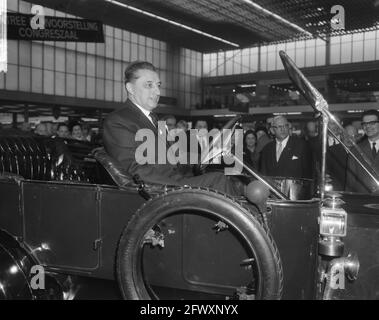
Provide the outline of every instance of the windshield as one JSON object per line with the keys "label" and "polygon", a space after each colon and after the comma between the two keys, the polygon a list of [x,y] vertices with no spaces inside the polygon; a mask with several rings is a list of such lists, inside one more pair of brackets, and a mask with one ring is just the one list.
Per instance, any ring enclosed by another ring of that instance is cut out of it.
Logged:
{"label": "windshield", "polygon": [[290,79],[304,97],[316,111],[326,117],[329,123],[328,128],[329,135],[338,141],[349,156],[347,160],[348,169],[347,172],[347,185],[345,190],[363,192],[365,191],[379,193],[379,168],[375,166],[369,156],[367,150],[362,150],[368,147],[368,141],[365,145],[365,138],[358,143],[356,138],[346,130],[342,126],[335,116],[329,111],[328,104],[319,91],[310,83],[285,52],[281,51],[279,54]]}
{"label": "windshield", "polygon": [[219,131],[212,141],[212,142],[207,153],[204,154],[201,159],[201,165],[204,166],[211,162],[216,158],[222,155],[231,157],[232,159],[242,167],[251,175],[261,182],[279,199],[285,200],[289,200],[289,197],[282,193],[276,186],[273,182],[257,173],[257,172],[245,163],[237,156],[233,153],[231,148],[227,148],[232,145],[232,136],[239,125],[239,121],[241,118],[241,116],[237,116],[232,119],[224,126],[222,131]]}

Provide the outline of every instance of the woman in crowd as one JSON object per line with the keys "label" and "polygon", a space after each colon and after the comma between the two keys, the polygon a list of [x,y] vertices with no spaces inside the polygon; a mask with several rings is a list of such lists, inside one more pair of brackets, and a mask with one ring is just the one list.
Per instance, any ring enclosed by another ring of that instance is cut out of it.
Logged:
{"label": "woman in crowd", "polygon": [[243,159],[244,163],[253,168],[258,169],[259,159],[259,154],[256,149],[257,138],[255,132],[252,130],[247,130],[245,134],[244,133],[243,144]]}

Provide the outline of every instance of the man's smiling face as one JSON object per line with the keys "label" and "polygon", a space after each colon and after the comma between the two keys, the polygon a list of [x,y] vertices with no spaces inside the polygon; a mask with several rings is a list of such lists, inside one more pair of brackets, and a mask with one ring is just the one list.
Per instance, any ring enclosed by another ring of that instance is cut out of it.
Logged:
{"label": "man's smiling face", "polygon": [[156,108],[159,100],[160,94],[160,87],[161,83],[157,73],[151,70],[145,69],[141,69],[136,72],[136,78],[132,81],[127,83],[126,86],[130,100],[146,110],[151,111]]}
{"label": "man's smiling face", "polygon": [[372,141],[379,139],[379,120],[377,116],[375,115],[365,115],[362,120],[362,126],[368,138]]}

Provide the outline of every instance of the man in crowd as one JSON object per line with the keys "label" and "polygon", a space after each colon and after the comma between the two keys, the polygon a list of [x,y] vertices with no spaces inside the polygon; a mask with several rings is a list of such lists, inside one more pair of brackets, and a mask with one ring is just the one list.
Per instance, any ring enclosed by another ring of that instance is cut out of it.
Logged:
{"label": "man in crowd", "polygon": [[256,152],[258,153],[262,153],[261,152],[266,145],[270,142],[271,142],[271,138],[269,136],[266,128],[262,126],[258,126],[255,131],[257,138]]}
{"label": "man in crowd", "polygon": [[349,146],[353,143],[350,142],[352,141],[356,143],[360,140],[361,136],[359,134],[357,127],[353,126],[355,125],[350,124],[350,125],[345,126],[345,131],[344,136],[343,138],[345,143]]}
{"label": "man in crowd", "polygon": [[69,138],[70,136],[70,132],[68,127],[69,126],[64,123],[60,123],[58,126],[57,131],[57,136],[61,138]]}
{"label": "man in crowd", "polygon": [[313,121],[308,121],[306,124],[305,130],[306,136],[306,140],[311,140],[309,139],[318,137],[318,129],[317,122],[312,120]]}
{"label": "man in crowd", "polygon": [[[236,195],[241,193],[223,173],[216,172],[208,173],[198,176],[190,175],[189,171],[184,174],[180,171],[178,166],[169,163],[159,164],[157,160],[158,158],[157,145],[162,137],[158,130],[158,125],[156,116],[153,111],[157,106],[160,94],[160,88],[161,82],[154,66],[150,62],[137,61],[130,64],[125,71],[125,86],[128,98],[125,107],[119,109],[110,114],[105,121],[104,126],[104,145],[107,152],[114,159],[132,176],[138,174],[141,179],[148,183],[153,183],[173,185],[183,185],[202,186],[214,188],[232,195]],[[144,155],[139,155],[137,150],[143,141],[136,141],[136,134],[141,129],[150,129],[149,133],[153,133],[155,144],[150,147],[155,148],[155,162],[152,164],[141,161]]]}
{"label": "man in crowd", "polygon": [[268,133],[270,137],[274,137],[274,131],[272,127],[274,117],[270,117],[266,119],[266,126]]}
{"label": "man in crowd", "polygon": [[[334,121],[329,121],[329,128],[334,134],[337,138],[341,140],[342,138],[342,131]],[[327,145],[329,147],[339,144],[339,142],[333,135],[328,132]],[[339,123],[341,123],[341,120],[335,114],[334,116]]]}
{"label": "man in crowd", "polygon": [[39,123],[36,127],[34,131],[35,134],[41,136],[48,136],[47,127],[46,129],[46,124],[44,123]]}
{"label": "man in crowd", "polygon": [[312,168],[310,151],[305,141],[296,137],[289,135],[289,122],[284,116],[277,116],[273,119],[272,128],[275,136],[275,140],[267,144],[262,151],[260,163],[260,170],[264,175],[280,177],[303,178],[311,178],[312,174],[311,170]]}
{"label": "man in crowd", "polygon": [[[368,110],[362,114],[362,127],[365,133],[366,137],[357,144],[371,164],[372,173],[379,181],[379,112],[376,110]],[[363,193],[372,192],[379,193],[379,187],[375,182],[357,162],[350,156],[348,163],[348,168],[349,172],[348,176],[347,189],[351,191]],[[363,158],[357,154],[358,158]]]}
{"label": "man in crowd", "polygon": [[77,140],[83,141],[84,139],[83,135],[82,128],[81,124],[77,122],[74,122],[71,126],[71,138]]}
{"label": "man in crowd", "polygon": [[168,131],[170,131],[176,128],[176,125],[177,121],[175,116],[173,115],[167,115],[162,118],[162,121],[165,121],[167,128]]}
{"label": "man in crowd", "polygon": [[314,178],[316,179],[320,173],[321,163],[321,139],[319,133],[318,126],[318,122],[314,120],[313,120],[306,122],[305,133],[305,137],[304,137],[311,151],[312,159],[312,168]]}
{"label": "man in crowd", "polygon": [[82,127],[82,140],[85,141],[91,142],[91,128],[88,124],[84,123],[81,127]]}
{"label": "man in crowd", "polygon": [[171,145],[175,143],[178,139],[177,135],[176,137],[176,125],[177,121],[174,115],[166,115],[160,120],[165,122],[167,131],[168,141],[168,145]]}
{"label": "man in crowd", "polygon": [[[341,143],[339,143],[328,147],[326,158],[327,159],[326,166],[326,171],[330,178],[330,182],[332,185],[334,190],[338,190],[343,191],[346,189],[347,177],[348,170],[347,167],[348,163],[349,155]],[[347,125],[342,135],[342,139],[345,145],[349,148],[352,144],[352,142],[356,142],[357,137],[358,133],[357,129],[351,125]]]}
{"label": "man in crowd", "polygon": [[19,127],[19,129],[23,132],[31,132],[31,124],[29,122],[25,121],[21,123]]}
{"label": "man in crowd", "polygon": [[51,137],[55,135],[55,131],[54,131],[55,129],[54,124],[50,121],[46,121],[48,122],[45,122],[47,134],[47,136]]}
{"label": "man in crowd", "polygon": [[200,150],[201,154],[205,153],[209,148],[209,142],[208,129],[208,125],[207,121],[200,119],[196,121],[195,125],[195,129],[198,130],[196,136],[198,143],[200,147],[199,152]]}
{"label": "man in crowd", "polygon": [[180,120],[177,124],[176,126],[177,130],[181,130],[185,132],[187,132],[188,128],[188,123],[184,120]]}

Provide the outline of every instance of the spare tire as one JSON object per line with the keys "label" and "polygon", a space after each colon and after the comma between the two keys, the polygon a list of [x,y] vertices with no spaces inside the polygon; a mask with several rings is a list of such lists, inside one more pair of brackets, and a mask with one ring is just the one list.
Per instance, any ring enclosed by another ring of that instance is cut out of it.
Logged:
{"label": "spare tire", "polygon": [[246,207],[231,197],[216,191],[204,188],[182,187],[170,190],[146,202],[133,216],[123,231],[118,245],[116,267],[117,276],[122,295],[125,299],[140,300],[152,299],[157,297],[151,296],[149,287],[145,282],[142,261],[143,248],[146,234],[156,226],[164,219],[179,212],[189,211],[204,215],[211,216],[216,219],[222,221],[235,231],[243,241],[246,248],[253,253],[258,274],[256,299],[281,299],[283,284],[283,271],[278,249],[267,227]]}

